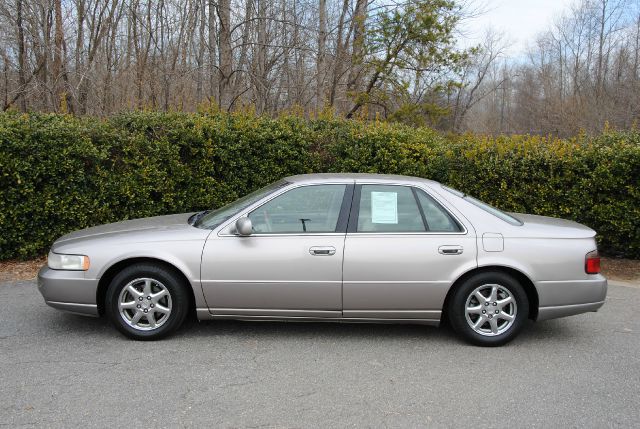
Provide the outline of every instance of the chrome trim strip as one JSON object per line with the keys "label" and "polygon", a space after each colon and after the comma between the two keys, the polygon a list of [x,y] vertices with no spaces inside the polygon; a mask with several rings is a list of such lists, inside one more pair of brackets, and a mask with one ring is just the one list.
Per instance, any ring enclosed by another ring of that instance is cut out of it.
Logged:
{"label": "chrome trim strip", "polygon": [[368,309],[363,310],[359,309],[360,310],[343,310],[343,318],[364,318],[387,319],[417,319],[440,320],[442,312],[439,310],[390,310]]}
{"label": "chrome trim strip", "polygon": [[417,324],[424,325],[439,326],[441,320],[429,319],[407,319],[363,318],[326,318],[304,317],[289,317],[267,316],[226,315],[211,315],[210,319],[221,320],[257,321],[284,321],[307,322],[327,322],[350,323],[357,323],[402,324]]}
{"label": "chrome trim strip", "polygon": [[[341,316],[341,311],[301,310],[274,310],[252,309],[212,309],[216,314],[206,308],[197,308],[196,312],[199,320],[220,320],[261,321],[283,321],[357,323],[393,323],[422,324],[436,326],[440,325],[441,317],[441,311],[419,311],[424,317],[413,317],[409,314],[418,312],[400,310],[395,312],[397,317],[378,317],[368,315],[363,312],[360,314],[355,310],[353,316]],[[242,314],[239,312],[254,311],[263,313],[268,312],[276,312],[287,311],[293,313],[298,313],[298,315],[256,314]],[[385,313],[385,310],[374,310],[378,314]],[[318,316],[312,313],[318,313],[327,314],[327,316]],[[226,311],[223,314],[216,313],[219,311]],[[388,315],[391,316],[392,311],[388,311]],[[238,311],[233,314],[232,311]]]}
{"label": "chrome trim strip", "polygon": [[217,237],[236,237],[240,238],[244,237],[259,238],[280,237],[285,236],[315,236],[313,237],[322,236],[344,236],[346,233],[324,233],[320,232],[316,233],[312,232],[305,233],[272,233],[252,234],[247,236],[243,236],[232,234],[225,234],[219,233]]}
{"label": "chrome trim strip", "polygon": [[413,281],[409,280],[405,281],[401,280],[395,281],[397,280],[364,280],[360,281],[356,280],[345,280],[341,283],[356,284],[426,284],[424,285],[431,284],[446,284],[453,283],[453,281],[444,280],[438,281],[429,281],[421,280]]}
{"label": "chrome trim strip", "polygon": [[303,310],[281,309],[262,309],[240,308],[212,308],[211,310],[214,316],[235,315],[244,317],[245,316],[257,316],[278,317],[282,317],[286,318],[291,317],[304,317],[323,318],[327,317],[338,318],[342,316],[342,310]]}
{"label": "chrome trim strip", "polygon": [[306,284],[310,283],[327,284],[342,284],[342,280],[333,280],[335,281],[327,280],[202,280],[203,283],[239,283],[262,284],[278,284],[282,283],[293,284]]}
{"label": "chrome trim strip", "polygon": [[439,326],[441,322],[440,318],[436,319],[426,319],[418,318],[414,319],[408,318],[391,318],[387,319],[383,318],[357,317],[345,317],[340,320],[340,322],[347,323],[374,323],[387,324],[385,323],[394,324],[396,323],[401,324],[415,324],[435,326]]}
{"label": "chrome trim strip", "polygon": [[403,232],[381,232],[377,233],[373,232],[348,232],[347,234],[351,236],[353,235],[362,236],[387,236],[385,235],[394,236],[418,236],[425,235],[423,236],[444,235],[467,235],[466,229],[462,223],[461,225],[465,228],[465,232]]}

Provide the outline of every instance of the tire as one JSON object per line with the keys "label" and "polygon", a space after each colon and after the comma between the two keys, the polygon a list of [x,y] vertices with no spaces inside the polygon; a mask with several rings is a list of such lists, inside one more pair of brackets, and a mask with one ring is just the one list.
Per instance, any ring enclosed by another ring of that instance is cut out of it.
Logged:
{"label": "tire", "polygon": [[130,266],[124,269],[115,276],[108,287],[105,303],[105,307],[108,317],[117,329],[129,338],[137,340],[155,340],[163,338],[171,334],[181,326],[189,309],[189,295],[183,280],[173,271],[158,265],[145,263]]}
{"label": "tire", "polygon": [[469,343],[480,346],[500,346],[507,343],[516,337],[524,326],[528,318],[529,304],[525,290],[517,280],[508,274],[500,272],[485,272],[473,276],[466,280],[454,290],[447,309],[449,322],[456,333]]}

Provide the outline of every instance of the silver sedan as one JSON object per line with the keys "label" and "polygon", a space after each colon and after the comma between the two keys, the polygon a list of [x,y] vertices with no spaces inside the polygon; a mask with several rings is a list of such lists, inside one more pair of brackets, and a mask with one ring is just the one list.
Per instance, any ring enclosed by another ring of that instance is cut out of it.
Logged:
{"label": "silver sedan", "polygon": [[412,177],[363,174],[318,174],[289,177],[254,192],[217,210],[125,221],[73,232],[58,239],[51,248],[47,265],[40,270],[37,284],[47,304],[58,309],[91,316],[106,315],[123,334],[139,340],[159,339],[176,330],[191,311],[201,320],[215,319],[417,323],[435,325],[447,320],[457,333],[472,344],[498,346],[514,338],[529,319],[543,320],[599,310],[605,300],[608,282],[600,273],[600,260],[596,248],[595,231],[574,221],[524,214],[505,213],[478,200],[433,181]]}

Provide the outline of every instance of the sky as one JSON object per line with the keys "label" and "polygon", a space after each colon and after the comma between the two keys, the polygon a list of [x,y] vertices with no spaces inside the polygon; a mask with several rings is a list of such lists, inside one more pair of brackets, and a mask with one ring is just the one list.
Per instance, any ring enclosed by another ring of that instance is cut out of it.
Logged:
{"label": "sky", "polygon": [[487,27],[491,27],[503,33],[511,43],[507,53],[511,56],[518,56],[525,51],[528,43],[532,44],[538,34],[549,28],[554,23],[554,18],[570,7],[575,0],[485,0],[476,2],[478,5],[482,4],[486,12],[477,18],[473,18],[463,24],[465,33],[469,38],[468,44],[477,43]]}

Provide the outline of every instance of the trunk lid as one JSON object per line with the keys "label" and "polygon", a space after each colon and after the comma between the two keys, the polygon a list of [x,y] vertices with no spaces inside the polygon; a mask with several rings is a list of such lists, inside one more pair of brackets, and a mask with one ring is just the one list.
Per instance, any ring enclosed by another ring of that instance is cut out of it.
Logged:
{"label": "trunk lid", "polygon": [[558,238],[587,238],[596,236],[596,231],[582,224],[569,220],[551,217],[517,213],[509,213],[524,223],[520,228],[525,232],[524,236],[531,237]]}

